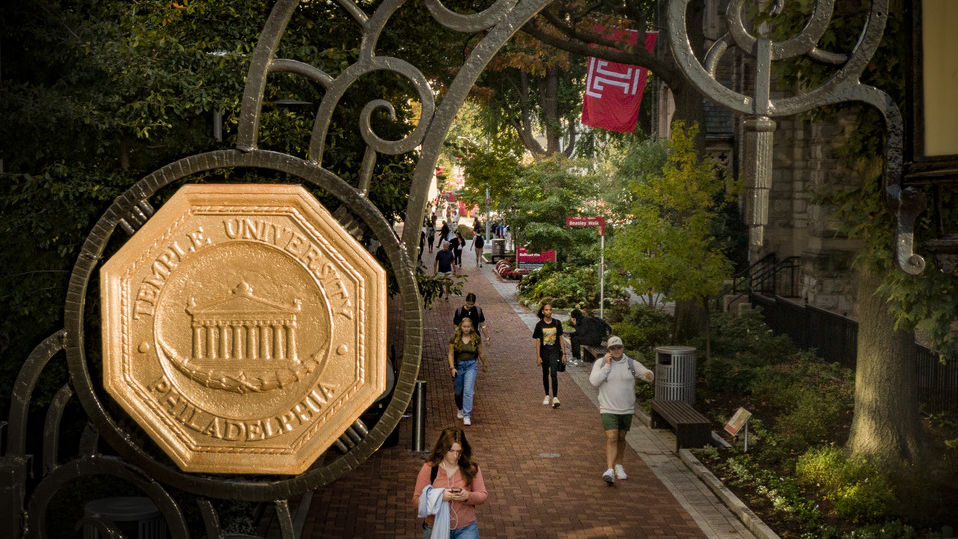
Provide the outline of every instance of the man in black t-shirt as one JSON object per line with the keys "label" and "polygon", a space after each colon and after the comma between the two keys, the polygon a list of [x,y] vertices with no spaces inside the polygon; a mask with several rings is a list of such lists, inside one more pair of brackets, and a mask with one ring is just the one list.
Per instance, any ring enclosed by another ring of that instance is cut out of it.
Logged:
{"label": "man in black t-shirt", "polygon": [[[443,242],[441,250],[437,252],[434,264],[434,275],[443,277],[444,281],[448,281],[455,275],[454,255],[448,242]],[[450,284],[449,282],[444,282],[442,287],[440,288],[439,297],[443,297],[444,293]],[[448,294],[445,299],[448,301]]]}
{"label": "man in black t-shirt", "polygon": [[459,307],[456,311],[453,319],[454,327],[458,327],[463,318],[467,317],[471,319],[477,332],[481,331],[483,342],[488,345],[490,342],[489,334],[485,323],[485,319],[481,308],[475,305],[476,299],[476,295],[471,292],[466,295],[464,306]]}

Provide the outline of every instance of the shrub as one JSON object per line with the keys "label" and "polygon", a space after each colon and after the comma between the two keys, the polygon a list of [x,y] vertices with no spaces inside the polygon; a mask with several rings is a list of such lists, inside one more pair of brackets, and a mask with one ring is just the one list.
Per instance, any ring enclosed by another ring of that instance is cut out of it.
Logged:
{"label": "shrub", "polygon": [[711,332],[711,351],[713,356],[735,357],[743,364],[756,366],[782,362],[795,352],[795,347],[787,336],[774,334],[765,323],[761,314],[753,310],[737,315],[729,313],[713,313]]}
{"label": "shrub", "polygon": [[853,405],[853,375],[850,371],[841,369],[837,364],[826,363],[808,352],[793,354],[785,363],[758,368],[754,370],[755,375],[748,388],[754,400],[781,411],[775,422],[775,431],[783,437],[785,446],[795,450],[803,450],[810,444],[822,442],[837,429],[851,412]]}
{"label": "shrub", "polygon": [[897,503],[892,484],[887,477],[876,464],[861,458],[848,458],[844,450],[833,446],[820,446],[809,450],[799,458],[796,464],[796,475],[802,484],[808,486],[814,485],[819,488],[823,498],[833,503],[835,512],[841,517],[854,522],[883,520]]}
{"label": "shrub", "polygon": [[754,369],[742,365],[737,361],[719,357],[713,357],[710,361],[704,362],[699,371],[709,391],[742,394],[747,394],[751,383],[755,376]]}
{"label": "shrub", "polygon": [[[548,264],[532,272],[519,283],[519,296],[528,303],[539,304],[549,300],[556,308],[584,307],[597,309],[599,301],[599,280],[596,270],[591,267],[574,267],[566,266],[561,269],[555,264]],[[606,272],[606,284],[605,295],[607,302],[616,301],[628,301],[628,292],[618,283],[619,277],[613,272]]]}
{"label": "shrub", "polygon": [[621,337],[629,348],[636,351],[643,357],[651,357],[652,350],[656,346],[667,344],[671,342],[672,317],[666,313],[645,305],[636,305],[627,310],[622,320],[612,324],[613,333]]}

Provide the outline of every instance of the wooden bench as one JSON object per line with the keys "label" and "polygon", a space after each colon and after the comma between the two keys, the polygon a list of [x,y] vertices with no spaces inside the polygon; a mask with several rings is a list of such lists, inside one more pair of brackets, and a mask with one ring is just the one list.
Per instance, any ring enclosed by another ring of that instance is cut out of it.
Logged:
{"label": "wooden bench", "polygon": [[583,360],[591,363],[604,356],[610,351],[605,346],[601,345],[594,346],[582,344],[580,346],[582,351],[581,355]]}
{"label": "wooden bench", "polygon": [[676,432],[676,452],[685,447],[701,447],[709,444],[711,436],[710,420],[683,401],[669,400],[657,400],[653,399],[652,404],[651,424],[652,428],[664,428],[664,423],[669,424]]}

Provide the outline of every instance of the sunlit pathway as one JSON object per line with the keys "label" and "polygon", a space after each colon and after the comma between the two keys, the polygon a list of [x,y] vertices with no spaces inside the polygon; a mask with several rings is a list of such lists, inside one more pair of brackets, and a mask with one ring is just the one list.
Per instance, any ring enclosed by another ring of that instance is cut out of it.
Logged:
{"label": "sunlit pathway", "polygon": [[[467,250],[462,261],[470,281],[463,292],[475,292],[492,332],[488,355],[491,364],[489,372],[480,372],[472,426],[466,429],[475,457],[479,461],[491,497],[478,511],[481,537],[741,537],[733,525],[710,529],[701,513],[693,517],[632,449],[624,461],[630,477],[611,489],[599,478],[604,466],[604,438],[595,404],[573,379],[584,377],[584,372],[560,374],[559,391],[563,406],[556,410],[542,405],[541,369],[535,365],[534,341],[525,321],[494,286],[491,268],[476,269],[474,256]],[[421,536],[421,527],[412,503],[412,491],[423,456],[409,451],[410,427],[408,419],[400,423],[400,445],[382,449],[358,468],[330,486],[315,493],[304,531],[304,537],[334,537]],[[450,374],[445,359],[453,312],[463,301],[459,296],[450,301],[440,300],[426,314],[423,360],[419,378],[427,381],[427,440],[432,444],[441,428],[457,423]],[[432,258],[427,251],[423,261]]]}

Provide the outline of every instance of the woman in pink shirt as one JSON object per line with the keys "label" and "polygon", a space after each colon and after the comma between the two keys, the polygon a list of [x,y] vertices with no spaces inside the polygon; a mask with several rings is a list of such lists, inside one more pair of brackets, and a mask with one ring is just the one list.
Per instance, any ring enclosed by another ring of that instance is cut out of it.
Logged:
{"label": "woman in pink shirt", "polygon": [[442,489],[442,503],[448,503],[449,534],[433,533],[433,525],[439,513],[435,512],[426,517],[424,524],[424,538],[444,536],[454,538],[470,539],[479,537],[475,511],[475,507],[485,502],[487,494],[481,472],[477,463],[471,458],[471,450],[463,430],[457,427],[448,427],[443,430],[432,451],[419,472],[413,496],[414,505],[421,510],[425,504],[421,504],[420,498],[427,486],[436,489]]}

